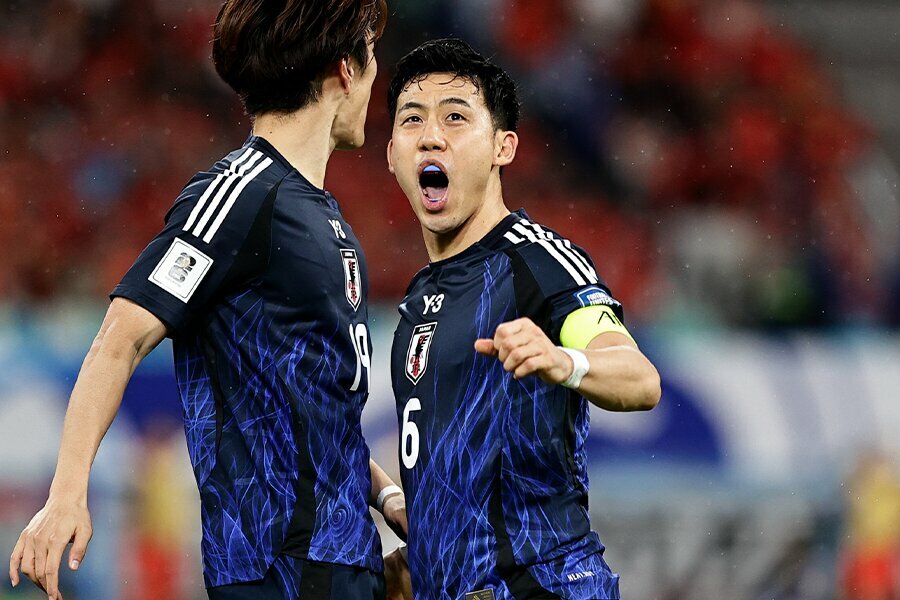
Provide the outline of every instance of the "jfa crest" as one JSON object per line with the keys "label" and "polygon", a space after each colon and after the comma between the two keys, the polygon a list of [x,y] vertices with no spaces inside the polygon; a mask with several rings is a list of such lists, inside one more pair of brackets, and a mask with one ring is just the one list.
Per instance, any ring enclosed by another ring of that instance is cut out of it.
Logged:
{"label": "jfa crest", "polygon": [[426,370],[429,351],[437,324],[436,322],[432,322],[416,326],[413,330],[407,354],[405,374],[411,380],[413,384],[417,384]]}
{"label": "jfa crest", "polygon": [[349,303],[355,311],[360,307],[362,296],[362,289],[361,278],[358,259],[355,250],[351,249],[340,249],[345,276],[345,295]]}

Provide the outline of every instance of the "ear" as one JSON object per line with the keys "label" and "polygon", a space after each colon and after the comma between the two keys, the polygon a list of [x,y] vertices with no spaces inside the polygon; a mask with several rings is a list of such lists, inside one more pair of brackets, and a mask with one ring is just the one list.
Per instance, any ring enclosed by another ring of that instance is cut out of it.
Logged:
{"label": "ear", "polygon": [[350,61],[349,58],[343,58],[338,65],[338,77],[342,89],[345,94],[349,94],[351,90],[355,73]]}
{"label": "ear", "polygon": [[495,147],[494,166],[498,166],[502,167],[511,164],[514,160],[518,144],[518,137],[516,133],[512,131],[497,131],[495,135]]}
{"label": "ear", "polygon": [[389,139],[387,146],[387,153],[386,151],[389,172],[392,174],[395,174],[395,171],[392,159],[392,148],[393,140]]}

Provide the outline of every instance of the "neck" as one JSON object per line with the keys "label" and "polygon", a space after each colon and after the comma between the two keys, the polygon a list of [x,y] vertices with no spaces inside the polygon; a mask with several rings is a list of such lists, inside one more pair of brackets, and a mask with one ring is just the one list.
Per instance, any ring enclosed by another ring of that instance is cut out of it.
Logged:
{"label": "neck", "polygon": [[253,134],[266,140],[295,168],[311,183],[323,189],[327,163],[336,145],[332,135],[332,127],[335,119],[336,109],[325,102],[319,101],[292,113],[286,114],[264,114],[256,117],[253,128]]}
{"label": "neck", "polygon": [[503,200],[500,180],[497,178],[489,183],[478,209],[467,219],[456,228],[444,233],[435,233],[423,227],[423,235],[426,248],[431,262],[447,259],[464,251],[482,239],[510,213]]}

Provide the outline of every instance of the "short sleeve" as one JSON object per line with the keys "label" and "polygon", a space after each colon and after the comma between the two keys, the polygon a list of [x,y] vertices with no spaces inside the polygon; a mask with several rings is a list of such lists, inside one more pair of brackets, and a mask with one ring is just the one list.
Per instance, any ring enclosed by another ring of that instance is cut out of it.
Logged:
{"label": "short sleeve", "polygon": [[512,256],[515,276],[517,300],[522,316],[527,316],[539,324],[556,344],[560,344],[560,332],[567,316],[577,310],[590,306],[609,306],[618,318],[624,322],[623,307],[596,273],[594,263],[584,250],[568,241],[548,233],[545,239],[515,248]]}
{"label": "short sleeve", "polygon": [[255,182],[240,189],[233,187],[221,191],[228,179],[210,174],[200,174],[189,183],[166,216],[164,228],[147,246],[109,296],[129,299],[151,312],[167,324],[171,335],[190,326],[195,317],[238,279],[249,277],[261,270],[267,260],[271,226],[271,208],[277,187],[270,190]]}

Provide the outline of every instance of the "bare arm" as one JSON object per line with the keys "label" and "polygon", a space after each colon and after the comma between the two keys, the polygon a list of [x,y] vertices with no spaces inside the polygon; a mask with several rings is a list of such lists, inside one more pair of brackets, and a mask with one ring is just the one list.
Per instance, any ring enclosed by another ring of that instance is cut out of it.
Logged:
{"label": "bare arm", "polygon": [[[591,367],[577,390],[592,403],[607,410],[618,411],[648,410],[656,406],[660,398],[660,379],[656,369],[628,336],[615,332],[605,332],[594,337],[583,351]],[[575,366],[569,355],[557,348],[542,330],[529,319],[524,318],[499,325],[493,338],[475,341],[475,349],[484,354],[496,357],[504,363],[504,368],[519,378],[534,374],[549,383],[560,384],[566,381]]]}
{"label": "bare arm", "polygon": [[[385,495],[381,512],[390,528],[404,541],[406,540],[408,526],[406,512],[405,497],[401,490]],[[394,482],[374,460],[370,459],[370,467],[372,483],[369,500],[369,505],[378,508],[377,499],[382,490],[390,486],[395,486]]]}
{"label": "bare arm", "polygon": [[118,411],[125,388],[138,364],[167,335],[164,323],[148,311],[128,300],[117,298],[111,303],[100,329],[83,363],[69,401],[64,423],[56,471],[51,485],[47,502],[21,534],[10,559],[10,578],[14,586],[19,583],[19,569],[36,584],[47,592],[50,599],[60,598],[58,587],[58,569],[65,546],[72,540],[69,565],[74,570],[82,560],[92,533],[87,501],[89,473],[99,445]]}

